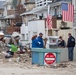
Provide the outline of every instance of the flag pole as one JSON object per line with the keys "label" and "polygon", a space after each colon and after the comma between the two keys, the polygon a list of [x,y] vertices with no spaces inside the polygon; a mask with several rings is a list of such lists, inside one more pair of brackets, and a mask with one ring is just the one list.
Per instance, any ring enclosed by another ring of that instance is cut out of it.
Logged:
{"label": "flag pole", "polygon": [[48,4],[48,13],[47,14],[49,15],[50,4],[49,6]]}
{"label": "flag pole", "polygon": [[[46,38],[48,35],[48,24],[46,27]],[[49,15],[49,11],[50,7],[48,4],[47,15],[48,16]]]}

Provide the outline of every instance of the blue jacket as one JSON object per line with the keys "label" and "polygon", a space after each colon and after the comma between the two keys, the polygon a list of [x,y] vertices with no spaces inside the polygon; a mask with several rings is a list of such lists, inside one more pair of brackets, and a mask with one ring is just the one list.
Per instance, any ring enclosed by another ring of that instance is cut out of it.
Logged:
{"label": "blue jacket", "polygon": [[32,48],[38,48],[38,43],[37,38],[34,38],[32,41]]}
{"label": "blue jacket", "polygon": [[44,46],[43,39],[40,37],[37,38],[38,42],[38,48],[44,48]]}
{"label": "blue jacket", "polygon": [[44,47],[43,40],[41,37],[37,37],[39,38],[34,38],[32,41],[32,48],[43,48]]}

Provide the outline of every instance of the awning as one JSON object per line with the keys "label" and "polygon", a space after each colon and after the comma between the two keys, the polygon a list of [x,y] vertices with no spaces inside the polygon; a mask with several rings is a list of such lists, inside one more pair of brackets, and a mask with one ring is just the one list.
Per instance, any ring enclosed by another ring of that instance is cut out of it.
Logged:
{"label": "awning", "polygon": [[4,17],[6,18],[4,19],[11,19],[15,18],[15,15],[9,15]]}
{"label": "awning", "polygon": [[37,7],[32,9],[31,11],[25,12],[19,15],[22,15],[20,16],[25,15],[32,14],[36,14],[40,12],[38,11],[41,11],[45,9],[47,10],[47,6],[40,6],[42,7]]}

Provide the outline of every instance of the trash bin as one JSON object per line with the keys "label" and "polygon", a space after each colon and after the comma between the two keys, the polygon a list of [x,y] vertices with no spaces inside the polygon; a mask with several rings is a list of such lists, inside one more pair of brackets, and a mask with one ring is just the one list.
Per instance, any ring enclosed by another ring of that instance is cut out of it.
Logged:
{"label": "trash bin", "polygon": [[45,65],[50,65],[55,63],[59,63],[60,62],[60,58],[61,50],[57,49],[51,49],[37,48],[33,48],[31,49],[32,51],[32,64]]}

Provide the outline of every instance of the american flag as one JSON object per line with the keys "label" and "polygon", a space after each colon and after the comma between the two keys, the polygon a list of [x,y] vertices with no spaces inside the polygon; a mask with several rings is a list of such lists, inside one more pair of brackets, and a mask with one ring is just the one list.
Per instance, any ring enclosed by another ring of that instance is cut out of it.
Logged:
{"label": "american flag", "polygon": [[62,3],[62,19],[63,21],[67,21],[74,22],[74,5],[65,3]]}
{"label": "american flag", "polygon": [[47,15],[47,26],[48,30],[52,29],[52,20],[50,16],[51,15]]}

